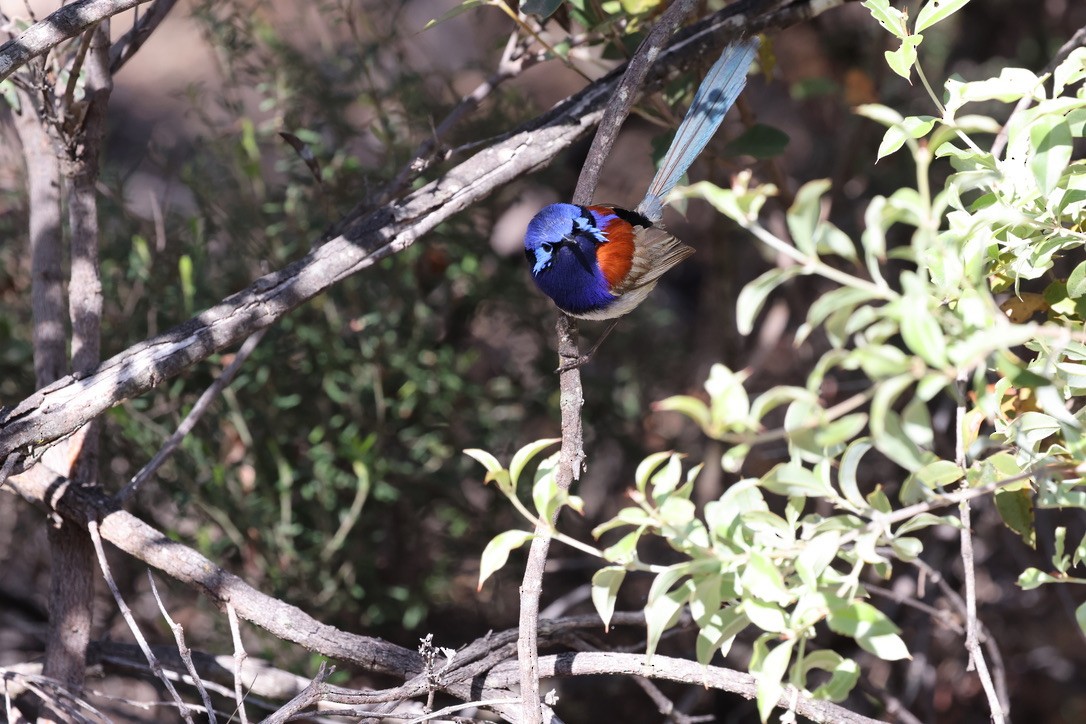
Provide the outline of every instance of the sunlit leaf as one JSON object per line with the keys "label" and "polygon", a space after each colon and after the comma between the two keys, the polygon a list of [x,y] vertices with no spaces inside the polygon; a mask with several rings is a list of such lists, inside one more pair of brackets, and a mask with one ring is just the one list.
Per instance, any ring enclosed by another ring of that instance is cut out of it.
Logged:
{"label": "sunlit leaf", "polygon": [[603,622],[605,630],[609,630],[609,623],[613,614],[616,603],[618,591],[626,575],[625,569],[617,566],[609,566],[599,570],[592,576],[591,597],[594,605]]}
{"label": "sunlit leaf", "polygon": [[515,486],[519,483],[519,478],[525,467],[535,456],[548,447],[561,442],[561,439],[541,439],[528,444],[518,450],[514,455],[509,467],[510,477],[513,485]]}
{"label": "sunlit leaf", "polygon": [[495,572],[501,569],[507,561],[511,551],[522,546],[534,537],[532,533],[518,530],[510,530],[499,534],[492,539],[485,548],[481,557],[480,568],[480,574],[477,589],[480,590],[487,579]]}
{"label": "sunlit leaf", "polygon": [[928,0],[918,12],[914,27],[914,32],[921,32],[927,28],[945,19],[962,8],[969,0]]}

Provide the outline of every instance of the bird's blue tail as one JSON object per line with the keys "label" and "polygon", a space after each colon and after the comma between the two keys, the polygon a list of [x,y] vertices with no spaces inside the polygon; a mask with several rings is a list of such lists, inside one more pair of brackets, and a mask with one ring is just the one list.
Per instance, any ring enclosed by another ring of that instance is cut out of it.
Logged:
{"label": "bird's blue tail", "polygon": [[702,151],[745,86],[747,73],[759,45],[757,38],[750,38],[726,47],[703,81],[662,162],[661,166],[649,187],[645,197],[638,207],[638,211],[654,222],[659,221],[662,216],[663,199],[672,189]]}

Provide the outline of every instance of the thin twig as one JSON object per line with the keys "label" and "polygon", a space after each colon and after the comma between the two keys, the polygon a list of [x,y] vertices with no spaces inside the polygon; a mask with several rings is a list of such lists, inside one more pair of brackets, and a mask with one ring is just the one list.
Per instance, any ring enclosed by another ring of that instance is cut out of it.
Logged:
{"label": "thin twig", "polygon": [[152,573],[148,569],[147,574],[153,595],[159,607],[160,611],[174,635],[177,646],[177,650],[203,702],[210,724],[216,724],[216,714],[208,692],[196,669],[191,656],[191,652],[185,641],[183,627],[174,621],[168,612],[160,596]]}
{"label": "thin twig", "polygon": [[[326,687],[325,683],[328,677],[335,672],[335,667],[322,660],[317,673],[311,682],[300,692],[287,703],[267,718],[263,720],[262,724],[279,724],[293,719],[303,710],[315,705],[323,699]],[[337,711],[336,715],[340,715],[344,712]]]}
{"label": "thin twig", "polygon": [[210,408],[211,404],[232,381],[237,373],[267,332],[267,327],[257,331],[247,338],[235,355],[233,360],[202,394],[176,429],[150,461],[119,491],[113,497],[114,503],[119,507],[133,496],[146,481],[152,477],[180,445],[183,440],[192,430],[205,412]]}
{"label": "thin twig", "polygon": [[242,724],[248,724],[247,714],[245,708],[242,687],[242,666],[247,656],[241,638],[238,617],[233,605],[228,601],[226,607],[234,648],[234,691],[238,714]]}
{"label": "thin twig", "polygon": [[[992,662],[993,677],[1004,713],[1009,715],[1010,707],[1010,702],[1006,679],[1006,671],[1001,652],[995,639],[980,620],[977,620],[978,638],[985,647]],[[910,563],[919,570],[924,577],[934,582],[946,599],[955,609],[964,621],[966,617],[966,603],[959,593],[947,583],[941,572],[937,570],[919,558]]]}
{"label": "thin twig", "polygon": [[539,60],[539,56],[525,54],[525,41],[515,28],[508,39],[496,70],[469,94],[463,97],[442,121],[434,129],[432,135],[420,145],[412,156],[412,160],[406,164],[388,185],[381,196],[388,198],[399,192],[409,180],[426,170],[434,162],[434,151],[445,136],[460,120],[473,111],[502,83],[516,76]]}
{"label": "thin twig", "polygon": [[6,457],[2,467],[0,467],[0,489],[2,489],[12,471],[23,455],[19,452],[15,452]]}
{"label": "thin twig", "polygon": [[648,72],[657,59],[670,37],[697,4],[697,0],[677,0],[665,11],[634,54],[604,113],[578,180],[573,203],[578,204],[589,204],[593,199],[601,170],[617,138],[619,130],[629,113]]}
{"label": "thin twig", "polygon": [[130,30],[115,42],[110,54],[110,70],[115,74],[129,61],[166,17],[176,4],[178,0],[155,0],[151,6],[144,15],[136,20]]}
{"label": "thin twig", "polygon": [[[965,631],[965,645],[968,655],[967,671],[976,670],[987,698],[992,719],[995,724],[1004,724],[1003,709],[979,644],[976,598],[975,562],[971,526],[971,513],[969,499],[964,499],[959,503],[959,513],[962,525],[960,532],[961,550],[964,578],[966,612]],[[967,470],[968,462],[964,439],[968,376],[964,371],[959,374],[957,381],[958,390],[955,423],[955,455],[956,463],[962,471]]]}
{"label": "thin twig", "polygon": [[192,713],[178,693],[140,630],[131,611],[123,597],[111,573],[96,520],[90,519],[87,523],[87,529],[96,551],[101,571],[122,615],[155,675],[164,685],[177,706],[180,714],[190,724],[194,724]]}

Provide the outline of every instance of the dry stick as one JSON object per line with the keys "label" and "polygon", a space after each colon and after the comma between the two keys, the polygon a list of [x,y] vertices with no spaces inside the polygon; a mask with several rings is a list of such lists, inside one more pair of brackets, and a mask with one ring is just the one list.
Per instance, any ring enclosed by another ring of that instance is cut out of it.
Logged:
{"label": "dry stick", "polygon": [[[1006,679],[1006,670],[1001,652],[994,637],[986,627],[978,620],[978,634],[981,642],[985,647],[992,662],[993,677],[1003,710],[1007,714],[1010,710],[1010,702]],[[935,569],[921,559],[917,558],[910,563],[920,570],[922,574],[935,583],[944,596],[957,611],[964,622],[966,618],[966,603],[959,593],[947,583],[941,572]]]}
{"label": "dry stick", "polygon": [[[976,599],[975,565],[971,526],[971,513],[969,499],[960,501],[959,512],[962,525],[960,536],[965,588],[966,616],[965,628],[966,634],[965,646],[968,654],[967,670],[976,670],[987,698],[993,723],[1004,724],[1003,709],[979,644]],[[958,396],[955,420],[955,453],[956,463],[964,472],[968,463],[964,437],[968,379],[967,372],[961,371],[957,378]]]}
{"label": "dry stick", "polygon": [[[310,707],[315,705],[324,699],[326,686],[325,681],[335,670],[335,666],[329,667],[327,662],[322,661],[316,675],[309,684],[286,704],[262,721],[262,724],[281,724],[292,719],[297,714]],[[342,712],[337,711],[336,715],[342,715]]]}
{"label": "dry stick", "polygon": [[[645,666],[643,654],[604,652],[571,652],[539,657],[539,670],[543,676],[636,675],[713,688],[738,694],[749,700],[756,698],[757,685],[753,676],[747,673],[710,665],[704,666],[692,660],[655,655],[649,668]],[[881,724],[877,720],[852,712],[845,708],[827,701],[813,699],[788,685],[777,702],[779,708],[791,708],[798,714],[818,722],[833,722],[837,724]],[[488,685],[501,685],[516,682],[518,673],[516,661],[509,661],[493,668],[482,682]]]}
{"label": "dry stick", "polygon": [[175,622],[169,614],[160,596],[152,573],[148,569],[147,574],[153,595],[159,607],[160,611],[174,635],[179,655],[194,684],[197,689],[206,710],[210,724],[216,724],[217,720],[211,699],[202,679],[199,675],[192,659],[191,652],[185,641],[183,627]]}
{"label": "dry stick", "polygon": [[231,382],[237,373],[267,332],[267,328],[263,328],[247,338],[230,363],[221,374],[201,395],[174,432],[153,457],[113,498],[115,505],[122,505],[138,492],[139,488],[151,478],[180,445],[183,440],[191,431],[212,403]]}
{"label": "dry stick", "polygon": [[[696,5],[696,0],[680,0],[667,9],[633,56],[604,113],[578,181],[572,202],[581,205],[591,203],[598,182],[599,174],[650,68],[673,33]],[[520,636],[518,651],[524,724],[538,724],[541,720],[537,663],[538,652],[536,632],[543,575],[550,542],[550,530],[557,518],[557,512],[551,519],[537,526],[530,550],[520,591]],[[566,362],[580,359],[576,321],[560,312],[556,325],[559,361],[563,368],[559,376],[562,441],[557,478],[558,488],[568,490],[579,477],[584,463],[583,430],[580,412],[583,405],[583,391],[578,367],[564,368]]]}
{"label": "dry stick", "polygon": [[233,605],[228,602],[226,607],[234,648],[234,693],[241,724],[249,724],[244,704],[244,698],[242,690],[242,666],[247,656],[241,640],[238,617]]}
{"label": "dry stick", "polygon": [[191,712],[165,673],[161,664],[155,656],[139,628],[111,573],[102,542],[97,520],[88,519],[87,528],[96,553],[101,571],[122,615],[154,673],[162,682],[178,707],[180,715],[190,724],[194,724]]}

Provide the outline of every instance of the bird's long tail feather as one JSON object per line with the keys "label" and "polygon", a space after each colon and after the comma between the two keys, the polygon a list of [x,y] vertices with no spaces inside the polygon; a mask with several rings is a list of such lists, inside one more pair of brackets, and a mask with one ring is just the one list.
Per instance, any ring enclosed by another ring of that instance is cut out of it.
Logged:
{"label": "bird's long tail feather", "polygon": [[750,38],[727,46],[702,82],[684,119],[680,125],[659,169],[637,210],[654,222],[661,218],[663,200],[700,154],[745,86],[747,73],[759,45],[757,38]]}

